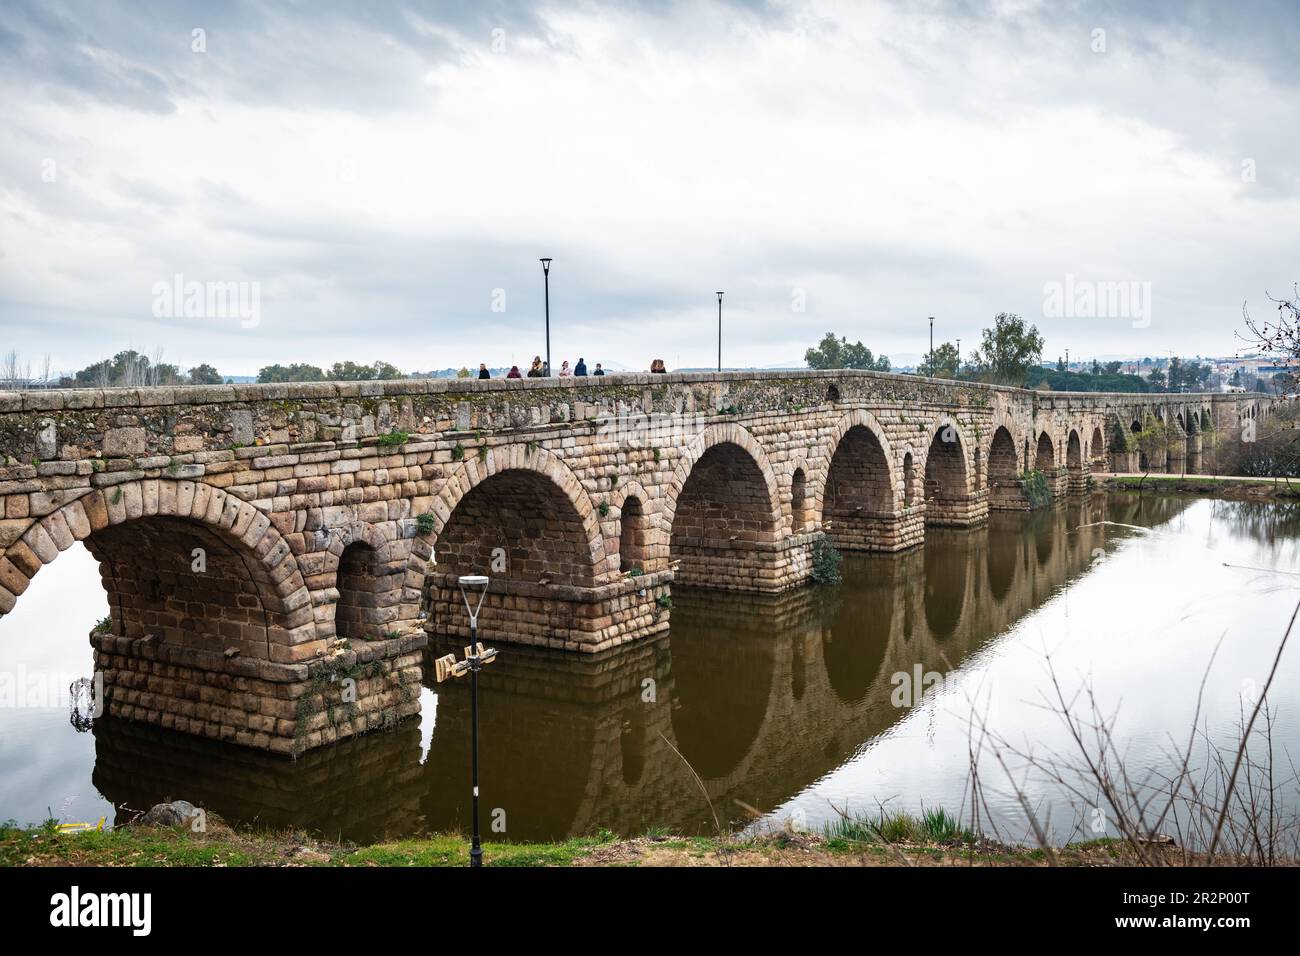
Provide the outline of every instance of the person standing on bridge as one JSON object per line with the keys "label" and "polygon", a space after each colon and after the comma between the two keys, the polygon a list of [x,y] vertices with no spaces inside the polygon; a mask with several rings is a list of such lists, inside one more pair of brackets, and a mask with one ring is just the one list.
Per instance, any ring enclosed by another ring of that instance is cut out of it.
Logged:
{"label": "person standing on bridge", "polygon": [[597,362],[593,374],[595,376],[603,376],[606,374],[602,367],[601,363]]}
{"label": "person standing on bridge", "polygon": [[491,375],[485,364],[486,363],[480,363],[478,378],[481,380],[491,379]]}
{"label": "person standing on bridge", "polygon": [[560,377],[568,377],[572,376],[572,371],[570,370],[569,361],[563,360],[560,372]]}
{"label": "person standing on bridge", "polygon": [[517,365],[512,365],[511,368],[506,377],[509,379],[518,379],[523,378]]}
{"label": "person standing on bridge", "polygon": [[580,357],[578,360],[573,372],[574,376],[586,377],[588,373],[584,358]]}
{"label": "person standing on bridge", "polygon": [[667,370],[664,361],[661,359],[654,359],[651,364],[650,371],[652,373],[666,374]]}
{"label": "person standing on bridge", "polygon": [[528,377],[543,377],[543,364],[540,356],[535,356],[533,361],[527,374]]}

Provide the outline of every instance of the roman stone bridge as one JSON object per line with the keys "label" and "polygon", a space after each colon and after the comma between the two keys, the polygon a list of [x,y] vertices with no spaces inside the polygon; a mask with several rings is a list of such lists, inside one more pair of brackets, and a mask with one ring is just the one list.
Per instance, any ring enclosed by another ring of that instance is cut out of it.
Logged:
{"label": "roman stone bridge", "polygon": [[593,652],[667,630],[673,582],[734,591],[779,592],[808,582],[823,538],[851,550],[896,551],[924,545],[927,526],[971,527],[995,510],[1027,509],[1025,472],[1037,471],[1054,498],[1087,491],[1093,469],[1139,465],[1137,436],[1159,422],[1166,436],[1156,468],[1196,471],[1205,433],[1237,428],[1268,411],[1264,396],[1043,393],[890,374],[838,371],[606,376],[583,379],[321,383],[0,393],[0,615],[12,609],[40,568],[80,541],[99,562],[112,617],[92,634],[110,713],[266,749],[295,753],[416,714],[425,632],[465,635],[468,619],[454,580],[471,571],[493,577],[480,622],[490,639]]}

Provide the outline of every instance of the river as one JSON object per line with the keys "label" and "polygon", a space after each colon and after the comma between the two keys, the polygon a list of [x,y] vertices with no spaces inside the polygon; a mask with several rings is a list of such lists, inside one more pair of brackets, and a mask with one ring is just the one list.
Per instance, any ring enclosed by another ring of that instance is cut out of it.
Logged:
{"label": "river", "polygon": [[[606,829],[624,835],[793,824],[818,829],[843,811],[944,809],[970,816],[972,725],[1024,752],[1043,755],[1075,752],[1065,726],[1053,712],[1054,680],[1067,695],[1090,686],[1128,767],[1159,768],[1186,739],[1194,716],[1209,737],[1229,739],[1263,684],[1300,593],[1300,506],[1100,493],[1050,512],[993,515],[988,527],[973,531],[928,529],[926,547],[903,555],[848,556],[841,585],[763,597],[677,589],[669,635],[591,658],[495,643],[502,653],[482,676],[482,811],[488,839],[554,839]],[[78,729],[55,691],[92,670],[87,631],[108,612],[94,561],[79,544],[39,574],[14,611],[0,625],[0,819],[122,822],[161,799],[187,799],[236,823],[305,828],[328,838],[363,841],[468,827],[469,697],[464,681],[424,687],[420,719],[290,760],[111,718]],[[1071,792],[1012,758],[1005,768],[982,756],[980,817],[1006,839],[1031,840],[1026,804],[1057,842],[1116,833],[1086,793]],[[1274,748],[1294,754],[1300,741],[1300,652],[1286,653],[1271,694]]]}

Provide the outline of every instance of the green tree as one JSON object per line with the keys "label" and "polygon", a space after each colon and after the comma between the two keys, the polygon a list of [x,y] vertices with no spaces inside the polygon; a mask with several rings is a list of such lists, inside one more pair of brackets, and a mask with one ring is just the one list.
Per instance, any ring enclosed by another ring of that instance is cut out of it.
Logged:
{"label": "green tree", "polygon": [[303,363],[297,363],[287,366],[276,364],[259,369],[257,381],[261,383],[304,382],[317,382],[325,380],[325,374],[321,368]]}
{"label": "green tree", "polygon": [[956,346],[950,342],[945,342],[934,349],[933,356],[927,356],[925,361],[920,364],[918,371],[923,375],[940,378],[956,378],[961,364],[961,358]]}
{"label": "green tree", "polygon": [[350,361],[335,362],[329,373],[329,379],[336,381],[365,381],[387,379],[399,379],[405,377],[396,367],[386,362],[378,361],[368,365],[355,363]]}
{"label": "green tree", "polygon": [[1028,327],[1020,316],[1007,313],[999,313],[995,318],[994,327],[983,329],[981,346],[975,354],[975,362],[981,374],[985,379],[998,384],[1024,386],[1029,369],[1040,361],[1044,340],[1033,325]]}
{"label": "green tree", "polygon": [[1143,420],[1141,430],[1136,436],[1138,447],[1144,458],[1143,472],[1149,471],[1152,463],[1164,463],[1169,441],[1168,431],[1164,422],[1147,411]]}
{"label": "green tree", "polygon": [[889,371],[891,367],[888,357],[883,355],[878,357],[860,341],[851,344],[843,337],[837,339],[833,332],[827,332],[817,347],[806,349],[805,360],[810,369],[859,369],[879,371]]}
{"label": "green tree", "polygon": [[208,364],[201,364],[190,369],[189,376],[190,383],[196,385],[222,384],[223,378],[217,370],[212,366]]}

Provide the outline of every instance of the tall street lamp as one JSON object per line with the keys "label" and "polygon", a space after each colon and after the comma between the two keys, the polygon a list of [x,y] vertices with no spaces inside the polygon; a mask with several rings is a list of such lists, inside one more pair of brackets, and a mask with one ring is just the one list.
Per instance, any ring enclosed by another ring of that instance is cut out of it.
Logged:
{"label": "tall street lamp", "polygon": [[[446,655],[435,662],[436,679],[439,683],[450,677],[461,677],[468,673],[471,677],[471,718],[472,732],[471,751],[472,795],[472,843],[470,853],[470,867],[482,867],[482,854],[479,821],[478,721],[478,674],[482,667],[494,660],[497,654],[496,649],[486,649],[477,640],[477,617],[488,588],[489,577],[479,575],[466,575],[458,577],[458,585],[470,617],[471,645],[465,648],[465,659],[457,662],[453,653]],[[467,589],[478,592],[478,603],[471,607]]]}
{"label": "tall street lamp", "polygon": [[548,377],[551,373],[551,365],[549,323],[549,268],[552,261],[550,257],[539,258],[544,271],[545,299],[545,315],[546,363],[545,372]]}
{"label": "tall street lamp", "polygon": [[928,366],[928,373],[932,378],[934,375],[934,351],[933,338],[934,316],[929,317],[930,333],[929,359]]}
{"label": "tall street lamp", "polygon": [[721,372],[722,329],[722,301],[724,293],[722,290],[716,293],[718,301],[718,349],[717,370]]}

